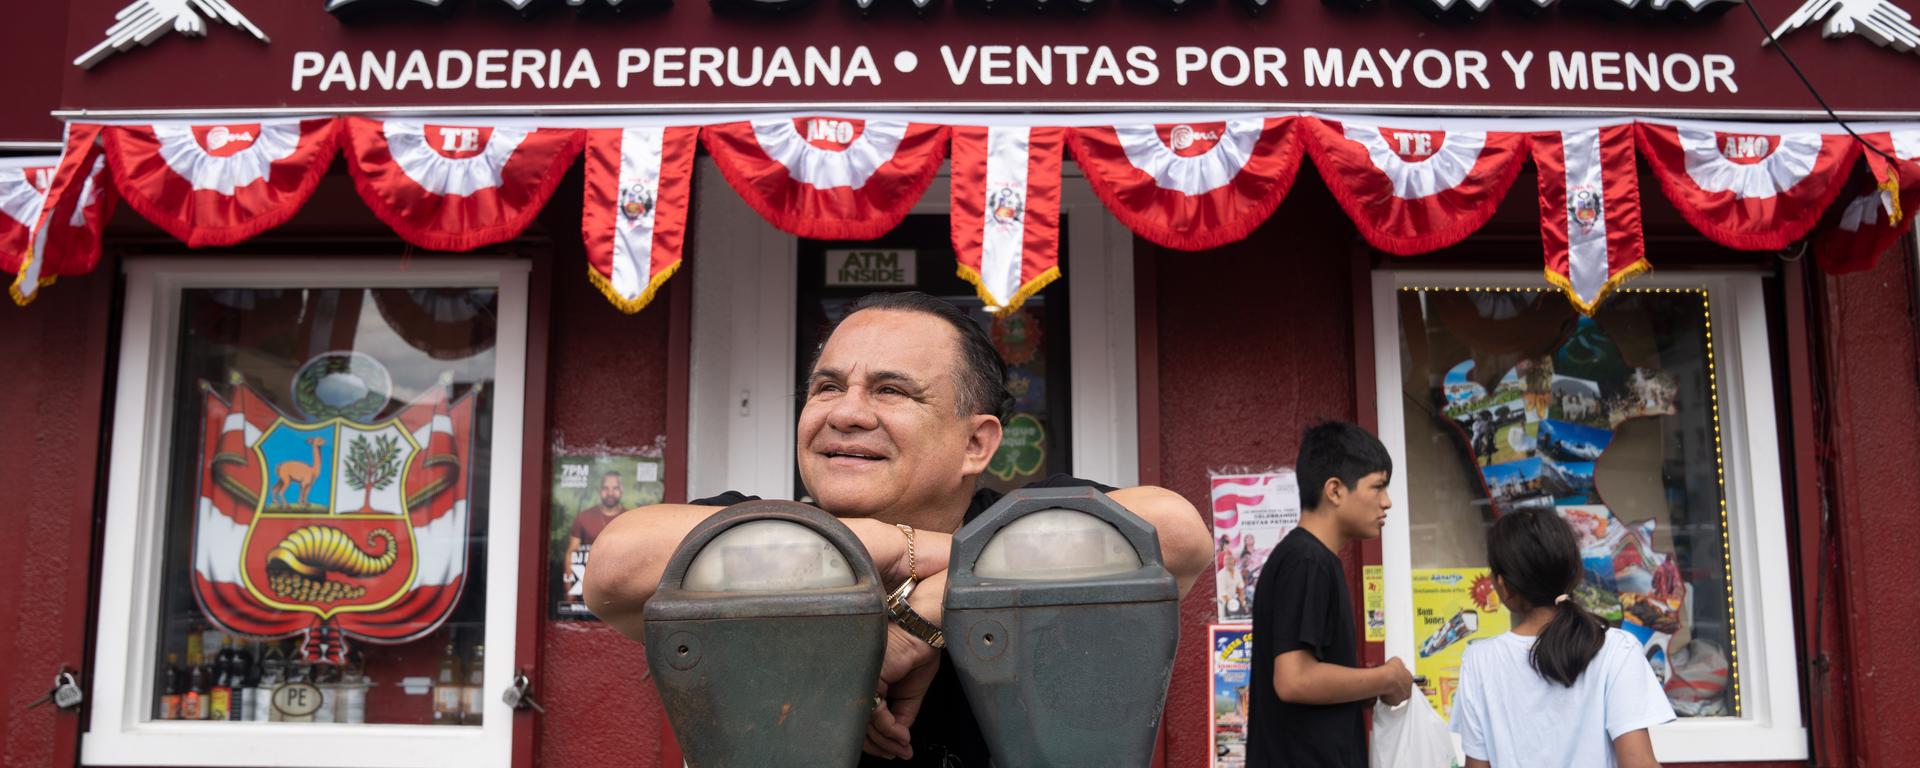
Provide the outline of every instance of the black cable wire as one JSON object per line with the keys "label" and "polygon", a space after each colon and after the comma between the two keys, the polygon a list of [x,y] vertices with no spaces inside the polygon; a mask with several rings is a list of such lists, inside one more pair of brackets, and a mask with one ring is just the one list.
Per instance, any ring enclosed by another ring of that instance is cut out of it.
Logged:
{"label": "black cable wire", "polygon": [[1766,36],[1768,46],[1780,54],[1809,93],[1832,120],[1839,125],[1859,144],[1885,159],[1894,166],[1901,164],[1897,158],[1867,142],[1844,120],[1840,118],[1774,36],[1771,28],[1760,15],[1752,0],[1739,3],[1746,7],[1753,19]]}

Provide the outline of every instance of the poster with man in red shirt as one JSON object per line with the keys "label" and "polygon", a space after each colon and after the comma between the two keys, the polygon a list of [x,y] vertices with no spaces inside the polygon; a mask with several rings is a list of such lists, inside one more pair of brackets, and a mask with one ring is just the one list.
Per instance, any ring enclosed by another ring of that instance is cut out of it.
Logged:
{"label": "poster with man in red shirt", "polygon": [[553,617],[557,618],[593,619],[583,600],[582,580],[594,541],[612,520],[626,510],[660,502],[663,496],[662,461],[658,451],[651,450],[629,453],[555,453],[551,488],[550,561],[557,572],[550,580]]}

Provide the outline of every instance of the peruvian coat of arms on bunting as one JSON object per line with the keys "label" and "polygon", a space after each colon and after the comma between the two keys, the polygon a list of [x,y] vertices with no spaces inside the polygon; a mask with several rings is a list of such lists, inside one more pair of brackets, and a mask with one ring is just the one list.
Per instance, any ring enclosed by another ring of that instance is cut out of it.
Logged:
{"label": "peruvian coat of arms on bunting", "polygon": [[235,373],[228,400],[203,380],[205,403],[194,549],[194,594],[208,617],[226,631],[267,639],[303,634],[303,650],[311,660],[338,663],[345,655],[345,636],[385,645],[412,641],[434,630],[447,618],[463,590],[466,574],[471,449],[477,389],[453,399],[450,377],[444,376],[417,399],[382,418],[388,385],[385,367],[362,353],[332,352],[315,357],[294,377],[293,394],[299,417],[283,413]]}

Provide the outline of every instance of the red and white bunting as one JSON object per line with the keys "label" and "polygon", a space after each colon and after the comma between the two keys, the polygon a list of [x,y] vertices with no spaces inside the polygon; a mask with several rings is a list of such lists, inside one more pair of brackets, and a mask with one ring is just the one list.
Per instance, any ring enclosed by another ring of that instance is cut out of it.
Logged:
{"label": "red and white bunting", "polygon": [[[1825,226],[1813,236],[1811,249],[1820,268],[1834,274],[1868,270],[1875,266],[1881,255],[1894,247],[1920,214],[1920,129],[1868,134],[1861,137],[1878,151],[1863,152],[1870,174],[1862,188],[1848,192],[1839,205],[1837,215],[1829,211],[1830,226]],[[1899,162],[1890,162],[1883,152]]]}
{"label": "red and white bunting", "polygon": [[410,121],[346,117],[346,161],[361,197],[378,217],[410,244],[434,250],[464,251],[517,237],[538,213],[581,148],[582,131],[567,129],[534,129],[506,126],[424,124]]}
{"label": "red and white bunting", "polygon": [[1633,126],[1630,122],[1600,127],[1533,133],[1530,143],[1539,178],[1539,200],[1546,280],[1562,289],[1580,313],[1591,315],[1599,303],[1624,281],[1651,268],[1645,256]]}
{"label": "red and white bunting", "polygon": [[58,156],[0,158],[0,261],[10,273],[16,273],[28,249],[33,229],[59,160]]}
{"label": "red and white bunting", "polygon": [[[5,226],[0,228],[0,269],[16,274],[8,293],[21,307],[33,301],[39,288],[53,283],[60,276],[84,275],[92,271],[101,259],[101,236],[113,209],[114,195],[105,159],[99,144],[100,125],[70,124],[63,153],[51,168],[36,165],[19,168],[25,189],[14,185],[0,193],[6,200]],[[23,219],[32,223],[23,231],[17,228]]]}
{"label": "red and white bunting", "polygon": [[1666,194],[1687,221],[1707,237],[1727,247],[1744,250],[1771,250],[1784,248],[1806,235],[1840,191],[1860,149],[1845,132],[1828,134],[1812,131],[1765,134],[1719,130],[1708,124],[1637,123],[1638,144]]}
{"label": "red and white bunting", "polygon": [[163,123],[106,127],[102,138],[117,188],[127,204],[157,226],[192,247],[233,245],[285,222],[308,200],[335,155],[337,119],[329,118],[248,123],[210,124]]}
{"label": "red and white bunting", "polygon": [[1247,117],[1219,122],[1187,124],[1137,124],[1069,129],[1069,146],[1093,190],[1118,219],[1136,233],[1164,247],[1192,251],[1217,247],[1245,238],[1270,216],[1290,189],[1300,165],[1303,149],[1292,118]]}
{"label": "red and white bunting", "polygon": [[1527,136],[1514,132],[1424,130],[1308,118],[1312,136],[1308,146],[1325,183],[1367,241],[1380,250],[1403,257],[1454,245],[1479,229],[1497,209],[1523,165]]}
{"label": "red and white bunting", "polygon": [[629,314],[641,310],[681,265],[690,197],[690,181],[699,130],[695,128],[638,127],[588,130],[585,158],[585,191],[582,222],[590,279],[616,307]]}
{"label": "red and white bunting", "polygon": [[1065,129],[1040,127],[954,127],[951,196],[951,237],[957,255],[959,276],[974,284],[981,299],[995,312],[1010,312],[1059,276],[1061,166]]}
{"label": "red and white bunting", "polygon": [[724,177],[749,206],[778,228],[801,237],[820,239],[873,239],[896,227],[924,192],[947,155],[949,127],[896,120],[825,117],[798,117],[719,124],[706,127],[701,137]]}

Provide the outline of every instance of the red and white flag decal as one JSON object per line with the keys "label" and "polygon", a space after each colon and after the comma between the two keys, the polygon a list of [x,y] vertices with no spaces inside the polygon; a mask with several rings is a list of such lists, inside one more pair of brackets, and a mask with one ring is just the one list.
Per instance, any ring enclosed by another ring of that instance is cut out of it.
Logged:
{"label": "red and white flag decal", "polygon": [[[1811,247],[1818,264],[1824,271],[1837,274],[1872,269],[1882,254],[1894,247],[1920,214],[1920,129],[1867,134],[1862,138],[1880,152],[1864,151],[1871,178],[1859,189],[1848,192],[1835,218],[1815,234]],[[1898,162],[1890,162],[1881,152],[1893,156]]]}
{"label": "red and white flag decal", "polygon": [[1578,310],[1590,316],[1599,303],[1624,280],[1651,269],[1645,254],[1632,123],[1599,127],[1534,133],[1530,143],[1539,178],[1539,199],[1546,280],[1562,289]]}
{"label": "red and white flag decal", "polygon": [[947,154],[949,127],[887,119],[800,117],[710,125],[703,130],[704,142],[726,180],[753,209],[778,228],[801,237],[820,239],[873,239],[896,227],[924,192]]}
{"label": "red and white flag decal", "polygon": [[1199,124],[1140,124],[1069,129],[1069,146],[1093,190],[1119,220],[1136,233],[1162,246],[1183,250],[1205,250],[1243,239],[1264,222],[1287,194],[1298,171],[1303,150],[1292,118],[1247,118]]}
{"label": "red and white flag decal", "polygon": [[590,268],[589,277],[615,306],[628,313],[640,311],[681,265],[689,204],[691,174],[699,129],[695,128],[639,127],[589,130],[586,149],[583,236]]}
{"label": "red and white flag decal", "polygon": [[1715,242],[1740,250],[1771,250],[1784,248],[1807,234],[1840,191],[1860,149],[1848,135],[1801,131],[1773,134],[1727,132],[1706,125],[1637,123],[1639,148],[1660,181],[1666,194],[1689,223]]}
{"label": "red and white flag decal", "polygon": [[346,129],[347,164],[360,195],[378,217],[412,245],[436,250],[463,251],[510,239],[521,233],[543,206],[583,144],[582,131],[566,129],[530,129],[505,126],[447,125],[348,117]]}
{"label": "red and white flag decal", "polygon": [[310,197],[335,154],[337,120],[330,118],[236,124],[203,125],[166,123],[106,127],[102,138],[119,193],[139,214],[191,247],[234,245],[289,220]]}
{"label": "red and white flag decal", "polygon": [[1309,118],[1312,139],[1308,146],[1327,186],[1363,236],[1376,249],[1402,256],[1432,251],[1458,243],[1481,227],[1495,212],[1521,168],[1526,146],[1526,134],[1509,132],[1420,130]]}
{"label": "red and white flag decal", "polygon": [[981,299],[996,312],[1010,312],[1059,276],[1059,223],[1062,156],[1065,128],[1007,126],[953,128],[951,231],[961,277],[974,284]]}
{"label": "red and white flag decal", "polygon": [[70,124],[63,153],[50,168],[33,159],[0,173],[0,269],[16,274],[9,291],[16,304],[23,306],[33,301],[39,288],[54,282],[57,277],[82,275],[92,271],[101,258],[101,236],[113,207],[114,197],[106,161],[98,141],[100,125]]}

